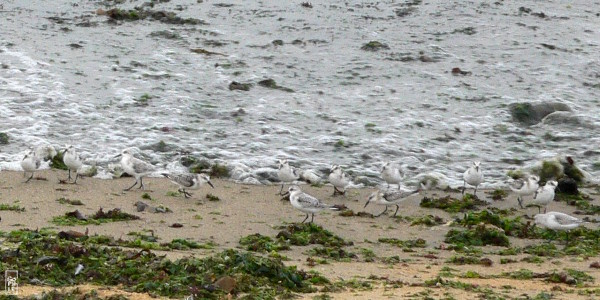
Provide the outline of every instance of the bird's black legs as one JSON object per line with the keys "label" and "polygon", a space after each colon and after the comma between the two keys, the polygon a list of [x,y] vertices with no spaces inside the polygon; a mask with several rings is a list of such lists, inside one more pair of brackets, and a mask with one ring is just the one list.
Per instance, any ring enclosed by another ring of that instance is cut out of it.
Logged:
{"label": "bird's black legs", "polygon": [[124,191],[128,191],[132,189],[132,188],[138,184],[138,183],[137,179],[134,184],[128,188],[124,189]]}
{"label": "bird's black legs", "polygon": [[314,213],[312,213],[311,218],[310,224],[311,223],[313,223],[314,219]]}
{"label": "bird's black legs", "polygon": [[524,208],[522,204],[522,197],[519,195],[517,199],[519,205],[522,209]]}
{"label": "bird's black legs", "polygon": [[395,217],[399,209],[399,205],[397,203],[396,206],[397,207],[395,212],[393,216]]}
{"label": "bird's black legs", "polygon": [[307,212],[305,219],[301,222],[303,223],[308,219],[309,215]]}
{"label": "bird's black legs", "polygon": [[140,177],[140,187],[137,188],[140,189],[144,190],[143,179],[143,177]]}
{"label": "bird's black legs", "polygon": [[26,183],[27,183],[34,177],[34,173],[33,171],[31,175],[25,182]]}
{"label": "bird's black legs", "polygon": [[284,185],[282,182],[281,188],[279,194],[280,196],[284,195],[282,193]]}
{"label": "bird's black legs", "polygon": [[378,217],[382,215],[386,212],[388,207],[386,206],[385,205],[385,210],[381,213],[375,216],[376,217]]}

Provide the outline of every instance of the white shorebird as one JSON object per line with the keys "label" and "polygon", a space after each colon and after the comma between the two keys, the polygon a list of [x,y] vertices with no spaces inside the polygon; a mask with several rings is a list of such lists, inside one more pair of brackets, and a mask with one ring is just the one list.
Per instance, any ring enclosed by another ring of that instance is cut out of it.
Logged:
{"label": "white shorebird", "polygon": [[468,184],[472,186],[474,186],[474,195],[476,196],[477,189],[479,184],[480,185],[483,181],[484,177],[480,167],[480,162],[478,161],[474,161],[472,166],[470,167],[464,172],[463,177],[463,189],[462,194],[464,194],[466,189],[466,184]]}
{"label": "white shorebird", "polygon": [[389,206],[396,206],[396,210],[393,216],[395,217],[399,209],[399,204],[408,198],[409,196],[419,192],[419,190],[411,191],[407,191],[397,190],[399,191],[385,192],[386,193],[379,191],[375,192],[370,195],[364,207],[365,209],[368,204],[372,202],[378,205],[385,205],[385,210],[381,213],[374,217],[378,217],[384,214],[387,210]]}
{"label": "white shorebird", "polygon": [[206,174],[174,174],[162,173],[163,177],[164,176],[180,187],[178,191],[183,193],[185,198],[192,196],[185,189],[194,190],[198,189],[205,184],[207,184],[214,188],[214,186],[210,180],[210,177]]}
{"label": "white shorebird", "polygon": [[288,162],[287,159],[282,159],[284,160],[279,160],[278,174],[278,178],[282,183],[279,195],[283,195],[282,191],[285,183],[291,183],[299,179],[299,175],[296,170],[291,167]]}
{"label": "white shorebird", "polygon": [[41,159],[37,156],[33,150],[31,150],[24,156],[23,160],[19,163],[24,171],[24,177],[26,177],[28,172],[31,172],[31,176],[24,182],[27,183],[34,177],[34,172],[39,168],[41,163]]}
{"label": "white shorebird", "polygon": [[346,174],[343,171],[339,165],[333,165],[330,171],[331,171],[328,177],[330,183],[332,183],[334,187],[334,191],[333,195],[339,194],[344,195],[346,191],[346,187],[349,185],[350,181]]}
{"label": "white shorebird", "polygon": [[68,170],[68,178],[69,182],[72,178],[71,177],[71,171],[77,172],[76,173],[75,179],[74,182],[75,185],[79,176],[79,171],[83,164],[79,156],[79,155],[75,149],[72,145],[66,145],[66,149],[63,152],[63,161],[66,166],[67,166]]}
{"label": "white shorebird", "polygon": [[402,180],[404,176],[402,172],[399,167],[395,164],[394,163],[386,162],[383,166],[381,172],[381,176],[387,184],[388,190],[390,187],[390,185],[394,184],[398,185],[398,189],[400,189],[400,185]]}
{"label": "white shorebird", "polygon": [[143,177],[155,171],[155,167],[147,162],[141,160],[134,157],[129,149],[125,149],[119,154],[114,158],[121,157],[121,165],[124,171],[135,178],[135,183],[123,191],[128,191],[130,190],[139,183],[141,183],[139,189],[144,189],[143,181]]}
{"label": "white shorebird", "polygon": [[537,212],[540,213],[541,211],[541,206],[545,207],[544,208],[544,213],[546,213],[546,208],[548,204],[554,200],[555,194],[555,190],[557,186],[557,181],[548,181],[543,187],[539,187],[535,193],[533,199],[532,203],[538,206],[539,211]]}
{"label": "white shorebird", "polygon": [[298,186],[291,186],[288,190],[290,197],[290,201],[293,207],[305,213],[306,213],[306,218],[301,222],[304,223],[308,218],[311,214],[311,219],[310,223],[312,223],[314,219],[314,214],[321,211],[325,209],[334,210],[340,210],[332,205],[326,204],[322,202],[318,199],[306,193],[302,192]]}
{"label": "white shorebird", "polygon": [[584,222],[577,218],[564,213],[552,211],[544,214],[538,214],[534,216],[535,222],[536,224],[552,230],[559,231],[567,231],[567,242],[568,240],[568,231],[577,228]]}
{"label": "white shorebird", "polygon": [[539,186],[538,182],[540,177],[534,175],[530,175],[523,179],[518,179],[509,184],[510,189],[518,195],[517,200],[520,207],[523,208],[523,196],[532,195],[535,193]]}

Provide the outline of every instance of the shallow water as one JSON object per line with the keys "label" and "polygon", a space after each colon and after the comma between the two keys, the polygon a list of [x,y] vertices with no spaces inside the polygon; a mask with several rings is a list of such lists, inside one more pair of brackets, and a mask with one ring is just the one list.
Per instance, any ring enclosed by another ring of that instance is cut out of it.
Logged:
{"label": "shallow water", "polygon": [[[600,63],[598,56],[600,17],[588,4],[540,1],[500,2],[396,1],[331,3],[327,1],[312,1],[312,9],[287,1],[225,1],[173,1],[155,4],[153,10],[171,11],[184,18],[192,17],[206,21],[207,25],[166,24],[153,20],[107,22],[109,18],[96,12],[116,7],[128,10],[145,2],[136,0],[110,7],[114,1],[4,1],[0,14],[0,130],[10,135],[10,144],[1,146],[0,167],[16,170],[26,148],[48,143],[61,147],[68,142],[80,149],[87,164],[102,166],[117,162],[111,158],[124,147],[139,147],[146,157],[161,168],[179,169],[174,153],[181,150],[238,168],[234,179],[255,183],[252,170],[276,167],[276,158],[289,158],[294,166],[323,171],[336,162],[357,175],[376,176],[383,161],[393,160],[403,163],[409,178],[433,171],[443,173],[453,185],[462,184],[462,174],[471,160],[481,160],[488,187],[504,183],[506,170],[521,167],[510,162],[519,160],[524,166],[555,155],[571,155],[582,168],[598,176],[595,170],[600,87]],[[549,125],[522,126],[512,121],[506,105],[514,102],[538,100],[564,102],[586,121],[583,126]],[[293,89],[294,93],[257,86],[257,81],[272,77],[279,85]],[[176,147],[175,151],[159,152],[142,149],[161,140]],[[376,52],[360,50],[369,41],[380,41],[390,47]],[[231,81],[254,84],[249,92],[227,89]],[[473,73],[463,76],[450,73],[454,66]],[[193,53],[196,47],[219,53],[212,55]]]}

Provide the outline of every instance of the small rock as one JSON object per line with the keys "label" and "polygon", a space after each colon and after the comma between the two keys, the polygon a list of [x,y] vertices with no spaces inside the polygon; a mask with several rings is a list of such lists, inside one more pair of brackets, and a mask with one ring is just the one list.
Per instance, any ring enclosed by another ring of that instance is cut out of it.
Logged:
{"label": "small rock", "polygon": [[573,179],[568,177],[564,177],[560,179],[559,178],[557,188],[560,192],[565,194],[576,195],[579,193],[578,190],[577,182]]}
{"label": "small rock", "polygon": [[594,262],[590,264],[590,268],[600,269],[600,261],[595,261],[597,262]]}
{"label": "small rock", "polygon": [[482,258],[479,263],[482,265],[487,266],[488,266],[488,267],[493,265],[493,261],[491,259],[487,258]]}
{"label": "small rock", "polygon": [[75,211],[69,212],[68,211],[65,215],[69,217],[73,217],[79,220],[87,220],[87,216],[86,218],[80,211],[76,210]]}
{"label": "small rock", "polygon": [[235,287],[236,285],[236,281],[233,277],[229,276],[226,276],[219,278],[214,284],[226,293],[230,293]]}
{"label": "small rock", "polygon": [[229,85],[229,90],[236,90],[249,91],[252,86],[252,84],[248,83],[241,83],[234,81],[232,81]]}
{"label": "small rock", "polygon": [[457,67],[456,67],[452,69],[451,73],[454,75],[464,75],[462,76],[470,75],[473,73],[469,71],[464,71]]}
{"label": "small rock", "polygon": [[133,205],[136,206],[138,212],[141,212],[145,210],[149,207],[149,205],[141,201],[138,201]]}
{"label": "small rock", "polygon": [[170,227],[175,228],[179,228],[183,227],[183,225],[179,223],[172,223],[174,224],[170,225]]}
{"label": "small rock", "polygon": [[564,103],[556,102],[526,102],[524,103],[514,103],[509,105],[509,110],[514,120],[524,125],[533,125],[539,123],[542,119],[548,115],[557,111],[571,111],[570,107]]}

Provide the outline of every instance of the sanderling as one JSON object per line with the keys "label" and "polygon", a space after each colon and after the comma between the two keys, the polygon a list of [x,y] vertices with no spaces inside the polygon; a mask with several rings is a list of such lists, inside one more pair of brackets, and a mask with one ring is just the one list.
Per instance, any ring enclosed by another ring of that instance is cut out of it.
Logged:
{"label": "sanderling", "polygon": [[395,217],[399,209],[399,204],[408,198],[409,196],[419,192],[419,190],[407,191],[398,190],[390,192],[385,192],[378,191],[373,193],[369,196],[368,200],[364,206],[365,209],[372,200],[376,205],[385,205],[385,210],[381,213],[374,217],[378,217],[384,214],[387,210],[389,206],[396,206],[396,210],[393,216]]}
{"label": "sanderling", "polygon": [[540,177],[534,175],[530,175],[523,179],[518,179],[509,184],[510,189],[518,195],[517,200],[520,207],[523,208],[523,196],[533,195],[539,186],[538,182]]}
{"label": "sanderling", "polygon": [[71,171],[77,172],[76,173],[75,179],[74,182],[75,185],[79,176],[79,170],[82,166],[83,165],[78,153],[76,152],[75,148],[71,145],[66,145],[66,149],[63,152],[63,160],[64,164],[68,167],[68,179],[70,182],[71,178]]}
{"label": "sanderling", "polygon": [[133,185],[128,188],[124,189],[124,191],[128,191],[132,188],[137,185],[139,180],[140,185],[139,189],[144,189],[143,180],[142,182],[143,177],[155,171],[155,167],[147,162],[141,160],[134,157],[129,149],[125,149],[119,154],[114,157],[122,157],[120,162],[122,167],[125,172],[134,177],[136,181]]}
{"label": "sanderling", "polygon": [[278,177],[279,179],[282,183],[279,195],[283,195],[282,191],[285,183],[289,183],[293,182],[299,178],[299,176],[296,170],[291,167],[288,162],[287,159],[282,159],[284,160],[279,160]]}
{"label": "sanderling", "polygon": [[210,177],[206,174],[174,174],[162,173],[162,175],[169,179],[180,187],[178,191],[183,193],[186,199],[192,195],[186,191],[186,189],[195,190],[199,188],[206,183],[210,185],[213,189],[215,187],[210,180]]}
{"label": "sanderling", "polygon": [[472,166],[470,167],[464,172],[463,177],[463,189],[462,194],[464,194],[466,189],[466,184],[468,184],[475,187],[474,190],[474,195],[476,196],[478,185],[480,185],[483,181],[484,176],[480,168],[480,162],[478,161],[474,161]]}
{"label": "sanderling", "polygon": [[535,223],[541,226],[557,231],[567,231],[567,243],[568,241],[568,231],[578,227],[584,222],[577,218],[564,213],[551,211],[547,213],[534,215]]}
{"label": "sanderling", "polygon": [[35,171],[39,168],[41,163],[41,159],[37,156],[33,150],[30,150],[24,157],[20,164],[24,171],[24,177],[26,177],[28,172],[31,172],[31,176],[24,182],[27,183],[33,178],[34,174]]}
{"label": "sanderling", "polygon": [[400,169],[396,164],[388,162],[386,162],[383,166],[381,172],[381,176],[387,184],[388,190],[392,184],[396,184],[398,185],[398,189],[400,189],[400,185],[404,175]]}
{"label": "sanderling", "polygon": [[298,186],[291,186],[288,191],[290,196],[290,201],[293,207],[305,213],[306,213],[306,218],[301,222],[304,223],[308,219],[310,213],[311,215],[311,219],[310,223],[312,223],[314,219],[314,214],[322,210],[326,209],[335,210],[339,210],[339,208],[333,206],[322,202],[318,199],[306,193],[302,192]]}
{"label": "sanderling", "polygon": [[548,204],[554,200],[555,194],[555,190],[557,186],[557,181],[548,181],[543,187],[539,187],[535,193],[533,199],[532,203],[538,206],[538,213],[542,212],[541,211],[541,206],[544,206],[544,213],[546,213],[546,208]]}
{"label": "sanderling", "polygon": [[333,195],[340,194],[344,195],[346,191],[346,187],[349,185],[350,181],[346,174],[343,171],[339,165],[333,165],[331,169],[331,173],[330,173],[328,178],[330,183],[332,183],[334,187],[334,191]]}

